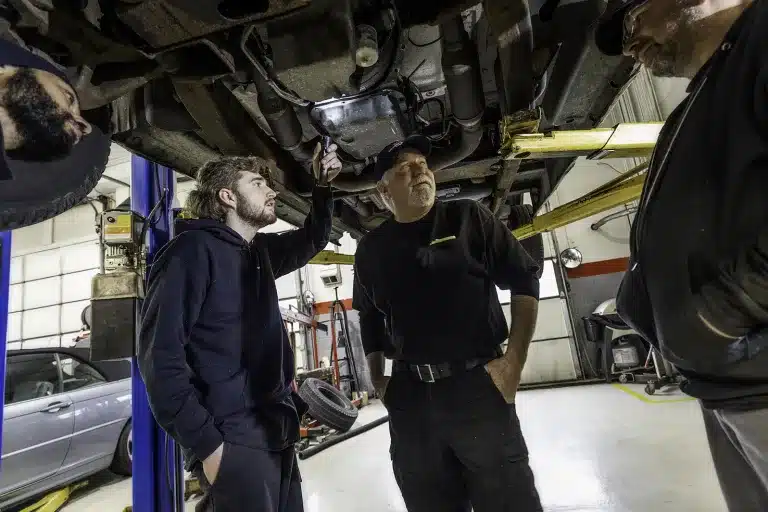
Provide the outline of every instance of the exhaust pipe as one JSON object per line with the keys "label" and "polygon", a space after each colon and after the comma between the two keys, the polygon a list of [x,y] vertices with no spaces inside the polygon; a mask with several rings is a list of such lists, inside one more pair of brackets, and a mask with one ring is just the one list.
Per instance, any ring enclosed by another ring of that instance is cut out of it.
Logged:
{"label": "exhaust pipe", "polygon": [[313,155],[313,147],[311,143],[302,141],[303,130],[297,115],[292,106],[284,99],[280,97],[264,79],[257,77],[255,81],[258,95],[257,100],[258,105],[268,124],[277,143],[297,160],[302,163],[311,162]]}
{"label": "exhaust pipe", "polygon": [[472,154],[479,146],[483,133],[481,122],[485,109],[485,99],[483,91],[478,52],[466,32],[461,14],[441,24],[442,48],[442,67],[451,109],[454,119],[461,127],[458,139],[451,147],[434,152],[429,159],[430,168],[434,171],[438,171],[463,160]]}

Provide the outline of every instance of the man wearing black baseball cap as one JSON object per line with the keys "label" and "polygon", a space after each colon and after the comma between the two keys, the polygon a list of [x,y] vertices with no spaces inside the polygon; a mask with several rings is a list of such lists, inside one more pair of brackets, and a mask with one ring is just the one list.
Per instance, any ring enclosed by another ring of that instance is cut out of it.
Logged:
{"label": "man wearing black baseball cap", "polygon": [[[6,157],[15,160],[35,161],[39,162],[56,160],[65,157],[82,138],[91,132],[91,126],[81,115],[77,95],[64,72],[46,59],[8,40],[0,39],[0,132]],[[7,165],[0,169],[0,179],[11,178]]]}
{"label": "man wearing black baseball cap", "polygon": [[[378,192],[394,216],[362,239],[356,252],[353,306],[360,314],[362,340],[375,385],[389,412],[393,469],[409,512],[468,511],[537,512],[542,510],[515,408],[515,396],[536,322],[539,291],[537,266],[502,222],[481,204],[468,200],[437,202],[435,178],[429,167],[430,140],[416,134],[385,148],[377,157]],[[511,327],[509,330],[495,287],[512,290]],[[386,360],[392,360],[392,372],[385,372]],[[506,354],[500,346],[508,339]]]}
{"label": "man wearing black baseball cap", "polygon": [[617,307],[623,319],[652,343],[686,378],[681,389],[700,400],[713,459],[728,508],[734,512],[763,512],[768,510],[768,272],[768,149],[768,0],[648,0],[617,3],[606,15],[596,32],[596,43],[605,53],[631,55],[657,75],[692,78],[687,99],[669,116],[652,157],[638,211],[632,227],[630,267],[618,292]]}

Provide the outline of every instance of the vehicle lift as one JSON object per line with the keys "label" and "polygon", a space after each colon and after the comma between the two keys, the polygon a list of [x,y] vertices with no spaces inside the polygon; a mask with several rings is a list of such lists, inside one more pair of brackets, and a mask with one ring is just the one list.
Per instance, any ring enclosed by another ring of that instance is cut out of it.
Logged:
{"label": "vehicle lift", "polygon": [[[180,512],[184,510],[185,495],[198,491],[195,481],[185,487],[180,450],[155,421],[149,407],[145,387],[134,357],[132,362],[133,438],[133,505],[125,509],[137,512]],[[637,157],[649,157],[663,123],[627,123],[611,128],[533,133],[522,133],[513,126],[520,122],[508,119],[502,122],[502,157],[506,160],[518,160],[583,156],[591,159]],[[172,208],[175,180],[173,170],[133,155],[131,181],[131,209],[148,220],[148,246],[147,259],[149,263],[160,248],[172,238],[174,217]],[[644,178],[642,172],[647,164],[643,164],[583,197],[535,217],[532,223],[516,229],[512,232],[521,240],[560,227],[635,200],[639,198]],[[0,397],[4,397],[8,307],[10,288],[11,235],[8,231],[0,234]],[[80,482],[49,494],[22,512],[54,512],[60,509],[76,490],[85,484]],[[355,256],[322,250],[310,263],[353,265]],[[0,413],[0,441],[2,432],[2,413]]]}

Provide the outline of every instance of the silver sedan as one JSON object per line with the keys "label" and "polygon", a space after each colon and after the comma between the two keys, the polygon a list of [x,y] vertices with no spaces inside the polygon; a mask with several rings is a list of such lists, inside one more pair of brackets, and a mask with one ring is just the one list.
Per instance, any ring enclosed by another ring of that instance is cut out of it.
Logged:
{"label": "silver sedan", "polygon": [[0,510],[107,469],[126,476],[131,474],[131,419],[132,409],[130,361],[124,360],[95,363],[88,362],[88,349],[37,349],[7,352],[4,418],[2,428],[2,465],[0,469]]}

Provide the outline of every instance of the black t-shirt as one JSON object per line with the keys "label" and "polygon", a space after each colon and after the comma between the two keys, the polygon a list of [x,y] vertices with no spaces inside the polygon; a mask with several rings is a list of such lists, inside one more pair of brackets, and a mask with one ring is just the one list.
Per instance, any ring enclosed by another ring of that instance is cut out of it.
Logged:
{"label": "black t-shirt", "polygon": [[363,347],[367,353],[383,351],[387,357],[415,363],[440,363],[495,356],[499,345],[508,335],[507,325],[495,288],[511,289],[514,294],[538,297],[539,285],[536,275],[537,266],[507,228],[483,206],[471,201],[437,202],[427,216],[414,223],[399,223],[392,218],[362,239],[356,253],[353,307],[360,312]]}

